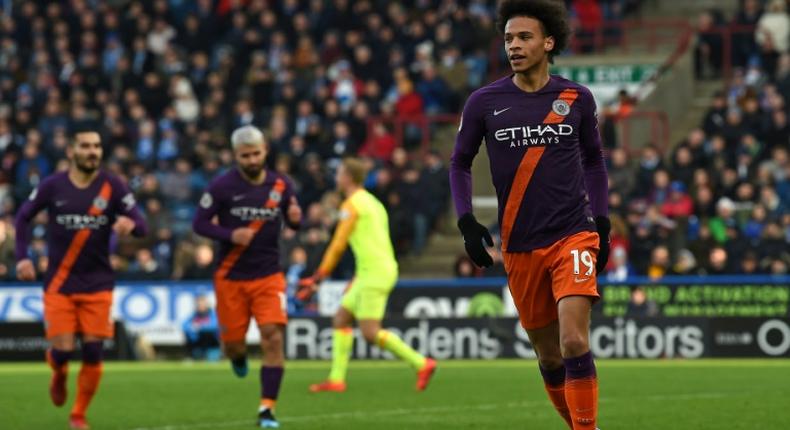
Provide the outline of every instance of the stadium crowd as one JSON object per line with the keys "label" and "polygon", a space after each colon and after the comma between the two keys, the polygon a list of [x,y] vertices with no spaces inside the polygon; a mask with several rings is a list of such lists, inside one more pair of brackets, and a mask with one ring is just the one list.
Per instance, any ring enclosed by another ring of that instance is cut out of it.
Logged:
{"label": "stadium crowd", "polygon": [[[787,119],[790,112],[790,19],[785,0],[744,0],[731,23],[742,31],[732,33],[733,55],[728,56],[734,71],[724,90],[716,94],[701,124],[664,156],[653,146],[645,147],[633,161],[621,147],[613,149],[609,158],[612,222],[612,252],[607,277],[617,280],[633,273],[658,278],[668,274],[686,275],[707,274],[787,274],[790,261],[790,130]],[[722,33],[706,32],[708,25],[723,26],[726,22],[716,10],[702,14],[697,52],[699,77],[719,76],[722,69]]]}
{"label": "stadium crowd", "polygon": [[[233,164],[227,137],[235,127],[252,123],[264,129],[270,145],[269,167],[294,177],[307,220],[301,232],[284,231],[283,261],[291,280],[314,269],[334,227],[339,196],[333,192],[332,170],[347,155],[363,155],[372,169],[367,185],[389,208],[394,241],[399,254],[420,254],[435,223],[447,210],[446,154],[422,149],[422,129],[407,119],[400,142],[390,121],[368,122],[375,117],[413,118],[430,113],[457,113],[468,92],[487,82],[494,30],[494,1],[307,1],[89,1],[75,0],[68,2],[20,2],[11,14],[0,17],[0,278],[13,278],[13,212],[45,175],[65,167],[64,152],[71,128],[89,125],[99,128],[104,136],[106,167],[127,179],[153,228],[150,238],[114,242],[113,264],[130,279],[197,279],[210,277],[214,249],[189,230],[196,200],[210,179]],[[731,58],[735,72],[725,91],[718,95],[699,129],[665,155],[650,145],[634,158],[619,147],[609,153],[614,252],[606,275],[617,280],[629,274],[787,273],[790,262],[790,199],[787,120],[790,91],[790,62],[787,6],[783,0],[744,0],[732,23],[755,28],[750,33],[735,33]],[[620,0],[568,0],[578,39],[601,22],[619,18],[639,2]],[[700,76],[721,67],[719,43],[704,27],[726,23],[715,10],[701,17],[697,51]],[[47,263],[42,214],[30,252],[43,271]],[[460,260],[458,274],[473,276],[479,273]],[[349,275],[353,262],[347,258],[337,275]],[[500,264],[487,274],[501,275]]]}
{"label": "stadium crowd", "polygon": [[[389,209],[397,253],[420,253],[436,220],[446,211],[449,192],[444,154],[421,149],[422,129],[407,121],[400,146],[390,122],[367,123],[369,118],[383,116],[409,118],[430,113],[457,113],[468,92],[487,82],[491,41],[495,40],[494,1],[298,1],[158,0],[150,1],[72,0],[68,2],[9,2],[15,7],[0,10],[0,277],[13,279],[13,216],[15,209],[46,175],[64,168],[69,131],[77,127],[96,126],[103,134],[106,168],[128,180],[152,228],[150,238],[115,242],[112,261],[123,279],[203,279],[211,277],[212,246],[191,233],[190,223],[199,194],[213,177],[233,164],[228,138],[233,128],[250,123],[263,128],[270,144],[269,167],[294,177],[307,219],[301,232],[285,231],[283,256],[287,272],[293,277],[314,271],[335,222],[338,196],[332,192],[332,170],[344,155],[363,155],[372,166],[368,185]],[[603,19],[616,19],[639,5],[637,0],[569,1],[579,35]],[[39,216],[30,253],[43,273],[47,264],[44,224],[46,215]],[[348,260],[338,270],[346,276],[351,268]]]}

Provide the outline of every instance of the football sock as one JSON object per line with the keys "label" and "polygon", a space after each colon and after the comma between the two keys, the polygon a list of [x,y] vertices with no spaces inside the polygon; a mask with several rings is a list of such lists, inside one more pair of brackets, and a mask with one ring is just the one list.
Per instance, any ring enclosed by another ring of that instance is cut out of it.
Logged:
{"label": "football sock", "polygon": [[569,410],[565,397],[565,386],[566,370],[563,365],[555,369],[549,370],[539,365],[541,374],[544,380],[544,385],[549,398],[557,411],[572,430],[573,426]]}
{"label": "football sock", "polygon": [[399,358],[409,363],[414,369],[419,370],[425,365],[426,361],[425,357],[412,348],[404,342],[396,335],[384,329],[378,331],[376,338],[376,343],[381,347],[391,352]]}
{"label": "football sock", "polygon": [[67,372],[67,365],[72,355],[72,351],[66,351],[53,348],[49,348],[47,351],[47,361],[52,370],[56,372]]}
{"label": "football sock", "polygon": [[102,360],[102,342],[87,342],[83,343],[82,352],[82,364],[78,379],[78,387],[76,400],[71,412],[72,416],[84,417],[87,409],[98,387],[102,374],[103,369]]}
{"label": "football sock", "polygon": [[563,359],[566,370],[565,395],[573,424],[573,430],[594,430],[596,426],[598,399],[598,388],[596,370],[591,351],[577,357]]}
{"label": "football sock", "polygon": [[278,367],[262,366],[260,370],[261,396],[261,409],[267,408],[273,410],[275,406],[284,372],[284,367]]}
{"label": "football sock", "polygon": [[329,381],[334,382],[345,382],[347,370],[353,344],[353,328],[348,328],[334,329],[333,334],[332,365],[329,377]]}

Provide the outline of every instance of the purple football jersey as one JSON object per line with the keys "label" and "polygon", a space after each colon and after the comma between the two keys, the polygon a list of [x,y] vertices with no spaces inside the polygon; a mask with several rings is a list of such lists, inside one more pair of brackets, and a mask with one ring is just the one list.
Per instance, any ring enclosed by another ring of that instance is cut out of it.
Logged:
{"label": "purple football jersey", "polygon": [[120,179],[101,170],[91,184],[85,188],[77,188],[65,172],[53,174],[42,181],[17,213],[16,222],[17,237],[16,244],[16,260],[27,258],[30,239],[30,222],[37,213],[44,209],[48,211],[47,241],[49,262],[44,285],[46,291],[56,291],[64,294],[75,293],[87,293],[112,289],[114,285],[114,274],[109,259],[110,238],[112,234],[112,226],[119,215],[127,216],[136,222],[132,234],[139,237],[146,234],[147,227],[136,205],[134,196]]}
{"label": "purple football jersey", "polygon": [[[230,280],[244,280],[257,279],[282,271],[279,260],[279,238],[289,203],[294,194],[292,183],[284,176],[267,169],[265,181],[257,186],[244,179],[238,169],[232,169],[214,180],[201,198],[193,224],[194,231],[201,235],[218,241],[219,245],[217,273]],[[231,236],[234,229],[242,227],[250,227],[257,224],[259,229],[248,247],[241,249],[231,242]],[[211,221],[216,215],[218,224]],[[223,265],[230,266],[220,271]]]}
{"label": "purple football jersey", "polygon": [[490,161],[490,167],[499,205],[498,217],[502,232],[503,248],[509,252],[524,252],[548,246],[561,239],[581,231],[595,231],[594,216],[606,216],[608,212],[608,185],[597,122],[595,101],[588,88],[558,76],[551,76],[547,85],[531,94],[516,87],[511,75],[496,81],[472,93],[466,102],[452,157],[450,172],[452,190],[456,211],[459,217],[472,211],[471,165],[483,139]]}

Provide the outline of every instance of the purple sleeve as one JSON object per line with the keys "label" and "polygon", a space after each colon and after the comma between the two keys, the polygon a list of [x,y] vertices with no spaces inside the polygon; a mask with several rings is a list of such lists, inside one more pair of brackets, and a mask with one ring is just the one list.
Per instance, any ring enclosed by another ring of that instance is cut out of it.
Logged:
{"label": "purple sleeve", "polygon": [[148,231],[147,224],[138,207],[137,208],[137,203],[133,194],[126,185],[119,181],[117,181],[117,187],[119,191],[118,195],[120,195],[119,206],[120,208],[119,213],[124,216],[128,217],[134,221],[135,225],[134,229],[132,231],[132,235],[136,237],[143,237],[147,235]]}
{"label": "purple sleeve", "polygon": [[581,126],[580,145],[582,165],[584,172],[584,179],[589,198],[593,216],[608,216],[608,178],[602,150],[601,139],[599,134],[595,100],[590,92],[587,90],[582,92],[582,100],[583,106]]}
{"label": "purple sleeve", "polygon": [[29,198],[22,205],[16,216],[15,223],[16,238],[15,245],[15,252],[16,260],[19,261],[28,258],[28,250],[30,242],[30,222],[36,215],[39,212],[47,206],[48,196],[48,182],[44,181],[31,194]]}
{"label": "purple sleeve", "polygon": [[217,214],[219,206],[216,195],[218,194],[212,190],[213,186],[204,192],[201,198],[193,222],[193,229],[197,234],[219,241],[231,242],[232,229],[221,226],[212,222],[213,217]]}
{"label": "purple sleeve", "polygon": [[451,192],[458,218],[472,211],[472,182],[471,169],[473,160],[477,154],[485,134],[485,127],[483,119],[480,97],[478,93],[473,93],[466,102],[456,138],[455,146],[452,154],[449,171]]}

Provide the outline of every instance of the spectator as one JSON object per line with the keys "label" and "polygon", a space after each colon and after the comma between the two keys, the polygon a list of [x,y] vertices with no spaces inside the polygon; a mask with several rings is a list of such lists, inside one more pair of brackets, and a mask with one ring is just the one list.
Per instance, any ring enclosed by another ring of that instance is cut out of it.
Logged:
{"label": "spectator", "polygon": [[388,131],[385,125],[381,122],[377,122],[373,127],[373,134],[360,151],[361,155],[369,156],[375,159],[386,162],[390,161],[394,150],[396,146],[396,142],[393,136]]}
{"label": "spectator", "polygon": [[780,56],[787,53],[790,48],[790,18],[786,11],[786,4],[784,0],[770,0],[765,12],[758,21],[755,36],[761,52],[761,59],[765,72],[771,77],[775,76],[778,60]]}
{"label": "spectator", "polygon": [[664,216],[672,218],[686,218],[693,214],[693,202],[689,196],[685,192],[685,185],[679,181],[673,181],[669,188],[669,195],[667,199],[661,206],[661,212]]}
{"label": "spectator", "polygon": [[621,247],[613,248],[611,260],[609,264],[611,268],[607,269],[606,274],[606,280],[610,282],[623,282],[627,280],[629,276],[631,276],[635,274],[629,264],[625,248]]}
{"label": "spectator", "polygon": [[640,287],[635,287],[631,293],[631,297],[626,310],[626,317],[653,317],[658,315],[658,307],[655,301],[648,298],[644,290]]}
{"label": "spectator", "polygon": [[658,246],[652,251],[650,263],[647,272],[647,276],[654,280],[662,278],[669,271],[671,262],[669,251],[666,246]]}
{"label": "spectator", "polygon": [[695,75],[698,79],[705,77],[714,77],[718,75],[722,65],[722,47],[723,43],[721,34],[716,31],[717,24],[713,13],[709,11],[703,13],[699,16],[697,24],[698,40],[694,55]]}
{"label": "spectator", "polygon": [[725,249],[717,246],[710,250],[707,261],[706,274],[713,275],[722,275],[728,273],[729,267],[728,255]]}
{"label": "spectator", "polygon": [[733,201],[727,197],[723,197],[717,202],[716,206],[717,216],[710,220],[708,224],[711,231],[712,236],[719,244],[723,244],[727,242],[729,238],[728,230],[737,227],[737,222],[734,217],[735,205]]}
{"label": "spectator", "polygon": [[183,322],[183,330],[186,341],[186,347],[189,355],[192,359],[199,360],[218,361],[221,357],[219,338],[219,327],[215,311],[211,308],[206,296],[197,296],[195,299],[195,313]]}
{"label": "spectator", "polygon": [[184,271],[183,279],[188,280],[208,280],[213,278],[214,274],[214,268],[212,264],[214,257],[214,251],[210,244],[204,243],[200,243],[194,250],[193,259]]}
{"label": "spectator", "polygon": [[697,260],[693,253],[687,249],[681,249],[678,253],[675,263],[672,267],[670,273],[674,275],[695,275],[698,271]]}
{"label": "spectator", "polygon": [[479,274],[479,270],[467,255],[463,254],[458,257],[454,266],[454,273],[457,278],[471,278],[480,276]]}

